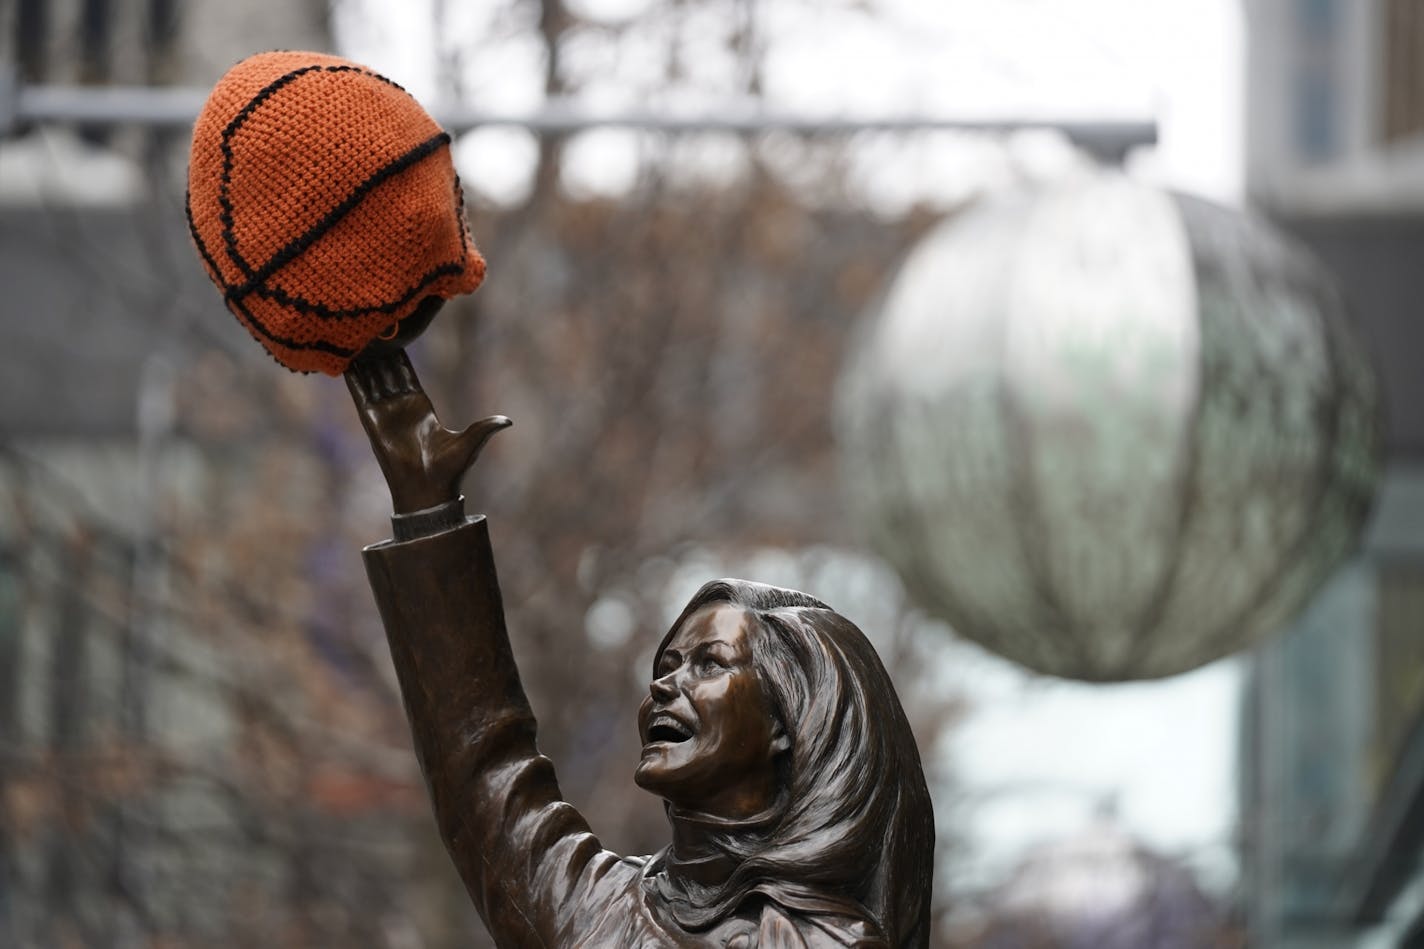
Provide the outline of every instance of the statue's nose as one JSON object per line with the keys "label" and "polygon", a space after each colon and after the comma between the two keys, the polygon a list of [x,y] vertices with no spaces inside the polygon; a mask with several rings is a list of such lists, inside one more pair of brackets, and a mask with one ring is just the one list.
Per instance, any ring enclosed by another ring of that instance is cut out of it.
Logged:
{"label": "statue's nose", "polygon": [[659,678],[655,678],[650,684],[650,693],[655,700],[662,702],[667,702],[676,698],[677,690],[674,683],[675,673],[671,673]]}

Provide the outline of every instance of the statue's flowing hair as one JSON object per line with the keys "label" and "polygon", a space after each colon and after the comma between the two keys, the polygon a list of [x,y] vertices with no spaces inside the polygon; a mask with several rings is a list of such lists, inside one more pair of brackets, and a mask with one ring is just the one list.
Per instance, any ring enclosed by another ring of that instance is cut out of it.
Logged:
{"label": "statue's flowing hair", "polygon": [[929,892],[933,868],[934,824],[930,798],[912,731],[883,664],[861,630],[820,601],[800,592],[725,578],[702,586],[657,648],[654,669],[672,636],[694,614],[710,604],[726,603],[744,608],[755,620],[750,630],[753,661],[792,747],[782,758],[782,791],[773,817],[750,834],[730,824],[726,833],[713,833],[716,846],[738,864],[724,884],[694,893],[670,907],[681,925],[696,931],[716,924],[756,896],[801,913],[829,913],[865,921],[896,949],[924,949],[929,941]]}

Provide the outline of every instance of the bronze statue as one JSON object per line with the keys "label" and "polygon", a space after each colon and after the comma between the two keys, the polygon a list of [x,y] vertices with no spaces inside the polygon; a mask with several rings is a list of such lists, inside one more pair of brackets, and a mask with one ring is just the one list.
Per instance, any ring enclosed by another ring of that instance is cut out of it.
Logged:
{"label": "bronze statue", "polygon": [[911,730],[885,670],[860,629],[806,594],[738,580],[713,581],[697,592],[660,644],[637,720],[644,746],[634,777],[639,786],[664,798],[672,844],[651,858],[625,858],[604,850],[576,809],[562,800],[551,762],[536,751],[535,722],[510,651],[486,519],[465,516],[458,484],[491,436],[511,423],[495,415],[456,433],[442,427],[402,348],[428,323],[436,302],[390,340],[371,344],[346,372],[348,386],[392,494],[394,538],[364,552],[440,832],[476,906],[499,946],[586,947],[923,947],[928,945],[934,830],[930,800]]}

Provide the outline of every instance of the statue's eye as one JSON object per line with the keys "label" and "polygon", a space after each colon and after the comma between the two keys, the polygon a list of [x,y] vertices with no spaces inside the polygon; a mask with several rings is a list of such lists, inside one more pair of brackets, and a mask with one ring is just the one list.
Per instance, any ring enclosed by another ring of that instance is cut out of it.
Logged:
{"label": "statue's eye", "polygon": [[708,676],[716,674],[727,669],[726,665],[719,660],[709,655],[701,658],[698,664],[698,670],[699,674]]}
{"label": "statue's eye", "polygon": [[667,650],[660,658],[656,666],[654,678],[662,678],[672,673],[680,666],[682,659],[681,655],[675,651]]}

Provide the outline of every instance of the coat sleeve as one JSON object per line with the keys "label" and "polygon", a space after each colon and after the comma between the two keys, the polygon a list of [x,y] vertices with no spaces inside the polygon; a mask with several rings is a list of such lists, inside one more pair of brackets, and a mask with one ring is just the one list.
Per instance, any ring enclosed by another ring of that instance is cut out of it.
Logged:
{"label": "coat sleeve", "polygon": [[486,520],[475,516],[454,529],[409,541],[380,543],[364,550],[365,565],[386,631],[420,765],[426,780],[439,830],[470,895],[499,946],[556,946],[577,916],[598,914],[598,882],[617,858],[603,850],[580,814],[562,799],[551,762],[535,749],[536,723],[520,681],[509,644]]}

